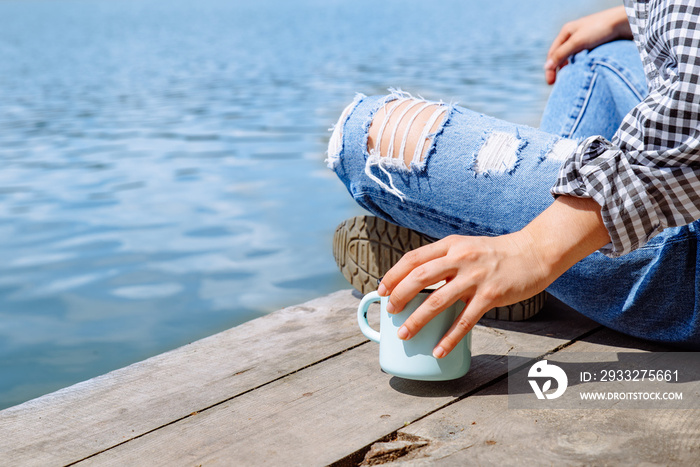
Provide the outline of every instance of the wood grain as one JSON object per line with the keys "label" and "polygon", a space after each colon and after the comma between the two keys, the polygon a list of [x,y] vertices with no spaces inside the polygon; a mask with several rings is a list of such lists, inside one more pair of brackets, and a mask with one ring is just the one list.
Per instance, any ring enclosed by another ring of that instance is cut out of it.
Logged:
{"label": "wood grain", "polygon": [[362,345],[231,400],[102,453],[78,465],[132,465],[136,463],[155,465],[322,465],[337,461],[373,442],[487,384],[507,372],[506,354],[515,349],[548,352],[597,327],[595,323],[577,315],[561,310],[519,327],[530,329],[530,334],[505,328],[518,327],[513,323],[491,323],[502,328],[479,326],[474,330],[473,369],[463,378],[452,382],[430,383],[403,380],[381,372],[378,363],[378,347],[373,344]]}
{"label": "wood grain", "polygon": [[345,290],[296,306],[290,307],[180,348],[0,412],[0,455],[4,459],[11,459],[15,465],[62,465],[74,462],[216,404],[366,341],[357,328],[355,311],[360,300],[349,291]]}
{"label": "wood grain", "polygon": [[[526,410],[508,408],[506,379],[423,419],[399,431],[402,435],[418,437],[428,442],[428,446],[396,460],[390,465],[448,465],[483,464],[492,465],[529,464],[542,465],[696,465],[700,456],[700,410],[604,409]],[[638,349],[655,350],[669,350],[663,347],[652,345],[608,330],[604,330],[569,346],[560,352],[642,352]],[[650,353],[645,353],[651,362],[655,356]]]}

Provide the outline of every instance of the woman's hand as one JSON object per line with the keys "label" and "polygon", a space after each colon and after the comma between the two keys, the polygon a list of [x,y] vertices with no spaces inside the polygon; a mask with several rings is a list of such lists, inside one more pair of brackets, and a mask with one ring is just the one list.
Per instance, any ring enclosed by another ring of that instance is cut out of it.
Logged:
{"label": "woman's hand", "polygon": [[496,237],[451,236],[408,253],[383,277],[379,295],[391,294],[387,309],[390,313],[399,311],[424,288],[443,280],[448,282],[432,293],[405,323],[399,333],[400,339],[408,339],[414,336],[428,321],[459,299],[468,304],[433,353],[438,359],[449,353],[485,313],[493,307],[508,305],[528,298],[542,291],[550,282],[548,272],[539,261],[526,237],[518,233]]}
{"label": "woman's hand", "polygon": [[604,43],[619,39],[632,39],[632,32],[624,8],[620,6],[587,16],[565,24],[549,49],[545,66],[545,77],[548,84],[553,84],[556,79],[557,70],[566,65],[570,56],[583,50],[594,48]]}
{"label": "woman's hand", "polygon": [[444,280],[446,284],[435,291],[411,315],[399,330],[398,338],[409,339],[417,334],[423,326],[435,316],[460,299],[468,304],[433,351],[434,357],[441,358],[448,354],[486,312],[494,307],[508,305],[529,298],[543,290],[576,262],[610,242],[600,215],[600,206],[593,200],[561,196],[546,210],[521,231],[498,237],[481,237],[451,236],[408,253],[385,275],[378,289],[379,296],[390,295],[387,312],[397,313],[424,288]]}

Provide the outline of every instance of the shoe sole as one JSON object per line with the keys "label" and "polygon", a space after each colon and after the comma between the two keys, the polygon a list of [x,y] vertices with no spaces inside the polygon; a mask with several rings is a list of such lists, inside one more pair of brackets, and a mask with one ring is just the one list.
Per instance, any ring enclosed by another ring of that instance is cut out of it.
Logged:
{"label": "shoe sole", "polygon": [[[333,254],[342,274],[351,285],[364,295],[377,289],[379,279],[407,252],[436,241],[432,238],[407,228],[398,226],[373,216],[357,216],[342,222],[336,229],[333,240]],[[547,296],[546,292],[541,292],[535,296],[511,305],[493,308],[486,313],[484,317],[498,320],[517,321],[528,319],[541,310],[545,303]]]}

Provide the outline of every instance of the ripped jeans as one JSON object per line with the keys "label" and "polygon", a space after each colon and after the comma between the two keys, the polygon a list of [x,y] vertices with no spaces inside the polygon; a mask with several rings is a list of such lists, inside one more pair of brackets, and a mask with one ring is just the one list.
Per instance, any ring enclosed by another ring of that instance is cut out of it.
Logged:
{"label": "ripped jeans", "polygon": [[[396,90],[388,96],[370,97],[358,95],[342,114],[329,143],[328,163],[358,203],[378,217],[440,239],[452,234],[494,236],[518,231],[554,202],[549,190],[555,182],[561,162],[570,155],[580,139],[599,134],[610,140],[626,113],[648,92],[637,49],[631,41],[616,41],[576,55],[560,72],[544,113],[540,130],[484,116],[461,107],[423,101]],[[623,333],[654,341],[700,349],[699,221],[684,227],[667,229],[643,247],[615,260],[596,252],[575,265],[546,289],[550,294],[595,321]]]}

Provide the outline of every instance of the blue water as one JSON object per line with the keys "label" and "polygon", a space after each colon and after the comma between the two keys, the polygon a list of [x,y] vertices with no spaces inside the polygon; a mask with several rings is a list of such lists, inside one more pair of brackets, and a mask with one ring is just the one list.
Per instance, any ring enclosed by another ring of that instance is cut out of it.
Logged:
{"label": "blue water", "polygon": [[391,85],[428,98],[453,101],[502,118],[536,126],[549,91],[540,70],[550,42],[563,22],[616,1],[579,2],[502,0],[497,2],[365,0],[198,0],[7,0],[0,2],[0,350],[0,408],[4,408],[210,335],[281,307],[347,287],[329,252],[335,224],[360,212],[323,162],[330,127],[356,92],[383,93]]}

